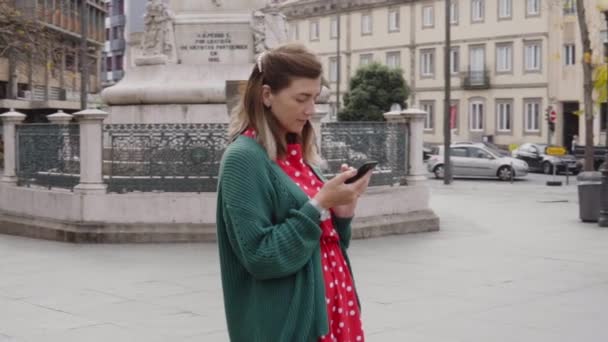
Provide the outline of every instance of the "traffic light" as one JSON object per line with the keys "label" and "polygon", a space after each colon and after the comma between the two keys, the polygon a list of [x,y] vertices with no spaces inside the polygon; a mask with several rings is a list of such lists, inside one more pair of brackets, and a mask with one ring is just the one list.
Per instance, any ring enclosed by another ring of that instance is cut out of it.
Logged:
{"label": "traffic light", "polygon": [[551,121],[549,121],[549,129],[551,133],[552,131],[552,134],[555,130],[555,122]]}

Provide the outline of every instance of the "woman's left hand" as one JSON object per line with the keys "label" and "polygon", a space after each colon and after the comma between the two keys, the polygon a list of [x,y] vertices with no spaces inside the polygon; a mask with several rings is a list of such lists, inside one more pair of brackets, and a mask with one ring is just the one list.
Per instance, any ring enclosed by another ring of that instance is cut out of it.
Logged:
{"label": "woman's left hand", "polygon": [[[364,176],[356,182],[352,184],[357,187],[359,195],[355,200],[348,204],[333,207],[332,209],[334,214],[338,217],[343,218],[350,218],[354,216],[354,215],[358,200],[358,197],[365,192],[368,186],[372,173],[371,171]],[[345,164],[341,164],[341,172],[344,172],[350,169],[355,169]]]}

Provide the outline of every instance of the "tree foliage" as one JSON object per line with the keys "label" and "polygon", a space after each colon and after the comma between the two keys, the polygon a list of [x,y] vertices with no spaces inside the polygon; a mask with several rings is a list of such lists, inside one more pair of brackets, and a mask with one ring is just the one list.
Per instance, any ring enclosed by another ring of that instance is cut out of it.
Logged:
{"label": "tree foliage", "polygon": [[398,69],[391,69],[377,63],[372,64],[358,69],[356,75],[350,80],[350,91],[344,97],[344,108],[338,115],[340,121],[382,121],[384,113],[390,110],[391,107],[395,102],[403,106],[409,94],[409,89],[402,75],[402,70]]}

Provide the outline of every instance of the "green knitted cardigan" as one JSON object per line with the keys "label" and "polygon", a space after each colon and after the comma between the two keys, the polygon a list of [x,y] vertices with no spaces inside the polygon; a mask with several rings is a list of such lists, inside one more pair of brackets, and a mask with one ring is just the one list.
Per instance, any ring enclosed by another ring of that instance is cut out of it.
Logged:
{"label": "green knitted cardigan", "polygon": [[[320,213],[310,204],[307,196],[276,163],[270,160],[265,150],[255,140],[241,135],[225,151],[220,169],[217,206],[217,232],[225,310],[229,334],[232,342],[316,342],[320,336],[327,334],[328,330],[324,282],[321,266],[320,247]],[[351,238],[351,219],[334,218],[334,225],[340,237],[341,246],[348,265],[350,265],[346,252]],[[321,177],[319,170],[313,168],[316,174]]]}

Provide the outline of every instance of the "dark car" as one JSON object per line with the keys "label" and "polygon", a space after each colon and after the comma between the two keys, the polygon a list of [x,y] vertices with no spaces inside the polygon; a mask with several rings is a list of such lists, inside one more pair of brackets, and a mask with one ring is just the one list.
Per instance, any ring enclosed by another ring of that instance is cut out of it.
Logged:
{"label": "dark car", "polygon": [[552,174],[555,168],[556,173],[565,172],[567,169],[570,174],[577,174],[580,170],[580,165],[574,156],[569,154],[559,155],[553,155],[547,154],[548,145],[544,144],[524,143],[512,152],[513,157],[526,161],[528,164],[530,171],[542,172],[546,174]]}

